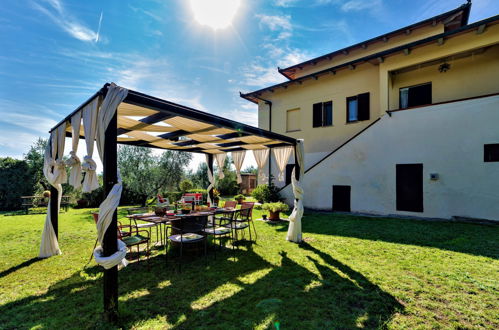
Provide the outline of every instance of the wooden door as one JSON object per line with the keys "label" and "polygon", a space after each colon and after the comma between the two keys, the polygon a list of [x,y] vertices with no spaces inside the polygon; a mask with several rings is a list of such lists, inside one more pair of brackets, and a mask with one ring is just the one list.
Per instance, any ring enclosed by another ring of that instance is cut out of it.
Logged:
{"label": "wooden door", "polygon": [[396,209],[400,211],[423,212],[423,164],[396,164]]}
{"label": "wooden door", "polygon": [[351,194],[351,186],[341,185],[333,185],[333,201],[332,210],[335,211],[350,212],[351,210],[350,202]]}

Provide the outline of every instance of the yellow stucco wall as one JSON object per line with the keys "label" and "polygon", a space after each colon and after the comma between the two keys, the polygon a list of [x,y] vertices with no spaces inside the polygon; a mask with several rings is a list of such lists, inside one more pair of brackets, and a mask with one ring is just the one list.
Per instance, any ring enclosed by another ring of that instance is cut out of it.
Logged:
{"label": "yellow stucco wall", "polygon": [[[388,96],[394,94],[390,91],[391,87],[390,76],[389,72],[417,64],[476,49],[499,44],[499,23],[488,27],[483,34],[476,34],[475,30],[471,30],[464,34],[445,40],[444,44],[439,46],[437,42],[411,50],[410,55],[398,54],[393,56],[387,57],[383,63],[379,66],[380,71],[379,75],[380,83],[380,109],[389,109]],[[472,76],[468,77],[464,76],[458,77],[450,73],[453,70],[446,72],[456,79],[471,82],[471,78],[477,81],[473,93],[480,95],[489,93],[489,86],[494,84],[495,77],[487,84],[493,72],[489,72],[489,68],[481,69],[484,66],[477,66],[475,70],[471,68],[466,72],[473,72]],[[463,88],[454,83],[446,78],[453,87],[457,89],[453,92],[445,92],[447,99],[442,95],[435,94],[437,102],[472,96]],[[461,92],[466,92],[466,96],[459,96]],[[499,91],[499,87],[496,82],[496,91]],[[493,71],[494,67],[490,67],[490,71]],[[497,62],[497,57],[495,61],[492,57],[492,61]],[[480,80],[484,80],[483,84]]]}
{"label": "yellow stucco wall", "polygon": [[[316,81],[308,81],[300,85],[295,85],[266,94],[272,102],[272,131],[293,137],[306,139],[305,149],[306,153],[328,151],[332,150],[341,144],[352,135],[366,126],[373,120],[379,117],[378,66],[365,65],[351,71],[341,71],[334,75],[323,76]],[[370,114],[371,120],[346,124],[346,98],[366,92],[370,92]],[[313,128],[312,107],[314,103],[333,101],[333,126]],[[286,132],[286,116],[287,110],[300,108],[301,130],[296,132]],[[259,127],[268,129],[269,115],[268,106],[260,101],[259,110]]]}
{"label": "yellow stucco wall", "polygon": [[382,41],[383,40],[368,45],[366,49],[359,48],[352,50],[348,55],[339,54],[335,56],[330,60],[326,59],[322,60],[315,65],[308,65],[301,69],[297,69],[296,78],[310,74],[360,58],[376,53],[418,40],[426,38],[444,32],[444,27],[441,23],[434,26],[426,26],[412,31],[409,35],[404,34],[398,35],[391,38],[386,42]]}
{"label": "yellow stucco wall", "polygon": [[[293,137],[305,139],[305,153],[329,152],[333,150],[365,127],[371,122],[384,114],[386,110],[398,108],[398,88],[432,81],[433,102],[441,102],[499,92],[499,24],[488,26],[483,34],[476,34],[474,30],[447,40],[440,46],[436,42],[426,46],[413,49],[409,55],[399,54],[388,57],[379,66],[368,63],[360,65],[354,70],[340,70],[335,74],[322,75],[318,80],[308,79],[301,84],[293,83],[287,89],[277,88],[272,92],[263,92],[262,98],[272,101],[272,131]],[[392,80],[389,76],[391,71],[479,48],[493,45],[483,54],[452,61],[450,70],[445,73],[439,73],[436,65],[399,74]],[[370,91],[370,120],[346,124],[346,97]],[[312,128],[312,105],[316,102],[333,101],[333,127]],[[301,123],[301,130],[296,132],[286,132],[286,111],[300,107]],[[260,101],[259,108],[259,127],[269,129],[269,107]]]}
{"label": "yellow stucco wall", "polygon": [[452,61],[448,61],[450,68],[447,72],[441,74],[438,70],[439,64],[434,65],[396,75],[391,78],[393,86],[390,92],[390,109],[395,109],[399,108],[399,89],[405,87],[428,82],[432,82],[432,103],[436,103],[456,99],[466,98],[475,96],[495,93],[499,92],[499,46],[494,46],[483,53]]}

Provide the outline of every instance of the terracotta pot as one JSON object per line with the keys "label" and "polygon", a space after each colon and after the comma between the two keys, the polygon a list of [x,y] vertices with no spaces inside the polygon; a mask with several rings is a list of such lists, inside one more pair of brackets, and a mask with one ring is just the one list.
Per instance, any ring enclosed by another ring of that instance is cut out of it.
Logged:
{"label": "terracotta pot", "polygon": [[241,203],[245,200],[243,199],[238,199],[237,202],[239,204],[243,204]]}
{"label": "terracotta pot", "polygon": [[275,212],[269,211],[269,220],[279,220],[280,218],[280,211]]}

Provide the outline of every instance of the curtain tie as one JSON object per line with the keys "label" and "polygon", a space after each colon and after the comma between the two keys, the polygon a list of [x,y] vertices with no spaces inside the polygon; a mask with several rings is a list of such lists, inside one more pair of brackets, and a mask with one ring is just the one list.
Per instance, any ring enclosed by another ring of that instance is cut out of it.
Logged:
{"label": "curtain tie", "polygon": [[87,155],[87,156],[84,157],[84,160],[82,164],[82,170],[86,172],[96,171],[97,167],[97,166],[96,162],[91,158],[92,157]]}
{"label": "curtain tie", "polygon": [[66,160],[65,164],[68,166],[72,167],[81,163],[79,158],[74,151],[71,151],[70,153],[70,157]]}

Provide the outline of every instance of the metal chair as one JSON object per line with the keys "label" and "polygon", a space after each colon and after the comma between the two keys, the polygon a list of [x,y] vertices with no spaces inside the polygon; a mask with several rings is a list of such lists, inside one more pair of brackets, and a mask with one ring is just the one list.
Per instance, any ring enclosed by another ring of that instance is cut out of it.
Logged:
{"label": "metal chair", "polygon": [[241,209],[245,209],[249,208],[250,210],[248,215],[247,212],[242,212],[241,214],[242,216],[246,216],[248,217],[248,221],[253,227],[254,232],[255,236],[255,242],[257,238],[257,234],[255,224],[253,220],[252,212],[255,202],[242,202],[241,207]]}
{"label": "metal chair", "polygon": [[226,201],[224,205],[224,208],[236,208],[237,206],[237,201]]}
{"label": "metal chair", "polygon": [[207,216],[189,216],[178,219],[175,219],[170,221],[171,236],[167,235],[168,239],[166,254],[166,258],[168,258],[168,249],[171,245],[172,242],[180,246],[179,267],[179,272],[181,272],[184,244],[187,246],[192,246],[199,245],[199,243],[203,243],[204,247],[205,261],[206,263],[207,241],[207,237],[205,233],[207,222]]}
{"label": "metal chair", "polygon": [[249,216],[251,209],[247,208],[243,209],[240,209],[235,212],[232,219],[229,223],[223,226],[231,229],[232,233],[232,245],[235,246],[235,244],[238,240],[238,232],[242,230],[244,235],[244,231],[247,227],[249,229],[250,241],[252,241],[252,236],[251,232],[250,221],[251,221]]}
{"label": "metal chair", "polygon": [[[146,248],[145,253],[148,260],[149,260],[150,251],[149,244],[150,240],[149,231],[145,230],[140,230],[136,227],[132,225],[123,225],[118,221],[118,239],[122,240],[130,250],[132,253],[132,249],[135,245],[137,248],[137,261],[140,262],[140,245],[146,244]],[[124,231],[123,228],[128,228],[130,231]]]}
{"label": "metal chair", "polygon": [[[204,233],[209,236],[213,236],[214,239],[217,238],[219,242],[219,249],[223,248],[222,247],[222,238],[229,236],[232,240],[232,234],[231,229],[226,226],[228,224],[232,221],[234,216],[235,212],[228,212],[224,213],[223,212],[221,217],[213,217],[212,221],[208,223],[207,227],[205,228]],[[216,259],[216,252],[215,257]]]}

